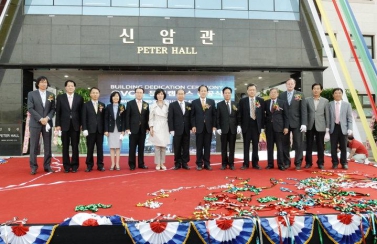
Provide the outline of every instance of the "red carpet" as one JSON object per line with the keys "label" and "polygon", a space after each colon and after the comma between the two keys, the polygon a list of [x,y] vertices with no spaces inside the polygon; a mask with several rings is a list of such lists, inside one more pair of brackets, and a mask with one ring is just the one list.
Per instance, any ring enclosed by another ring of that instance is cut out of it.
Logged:
{"label": "red carpet", "polygon": [[[112,215],[116,214],[137,220],[146,220],[156,217],[157,213],[175,215],[185,218],[194,218],[195,207],[204,203],[203,198],[212,192],[221,192],[220,186],[230,182],[229,177],[250,178],[249,184],[258,187],[271,187],[270,178],[274,178],[289,183],[295,183],[287,179],[288,177],[302,179],[318,176],[312,172],[317,169],[296,171],[292,168],[286,171],[272,170],[240,170],[241,160],[237,160],[235,171],[225,170],[220,169],[220,155],[212,155],[211,159],[213,167],[213,171],[204,170],[199,172],[194,169],[194,160],[195,156],[191,156],[191,170],[173,170],[173,156],[167,156],[168,171],[155,171],[152,156],[145,157],[149,170],[136,169],[135,171],[129,171],[127,164],[127,157],[121,157],[121,171],[109,171],[110,161],[109,155],[105,157],[106,172],[93,171],[89,173],[84,172],[85,166],[85,158],[80,158],[81,163],[78,173],[66,173],[60,172],[49,174],[43,172],[42,158],[38,158],[39,164],[39,170],[35,176],[30,175],[28,157],[10,158],[6,164],[0,164],[0,222],[2,223],[15,217],[28,219],[28,224],[36,224],[59,223],[75,214],[75,206],[95,203],[112,204],[110,209],[99,209],[98,215]],[[252,196],[251,205],[259,205],[257,198],[270,196],[283,197],[297,193],[281,192],[280,187],[295,189],[294,186],[278,184],[270,189],[265,189],[257,196]],[[139,203],[143,203],[147,200],[151,200],[155,197],[149,194],[162,189],[169,190],[176,189],[165,198],[156,199],[163,204],[160,208],[152,209],[135,206]],[[370,176],[377,175],[377,168],[363,164],[350,163],[347,173],[366,174]],[[333,213],[339,213],[335,210],[328,208],[314,208],[307,211],[318,214]],[[368,199],[377,199],[376,189],[358,188],[353,191],[372,194]],[[275,214],[276,210],[257,212],[261,216],[270,216]],[[325,170],[330,171],[331,164],[328,157],[325,166]],[[259,162],[262,168],[266,167],[266,162]],[[250,192],[245,192],[244,196],[255,195]],[[227,213],[226,209],[218,212]],[[340,169],[335,172],[345,172]]]}

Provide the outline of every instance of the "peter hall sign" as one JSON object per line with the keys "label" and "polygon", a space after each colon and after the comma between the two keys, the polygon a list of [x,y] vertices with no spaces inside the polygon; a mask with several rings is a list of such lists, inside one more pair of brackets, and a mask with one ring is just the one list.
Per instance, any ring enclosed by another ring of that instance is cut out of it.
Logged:
{"label": "peter hall sign", "polygon": [[[172,54],[181,55],[196,55],[197,53],[195,47],[186,47],[174,46],[174,35],[177,33],[172,29],[165,29],[160,31],[161,40],[163,45],[168,45],[166,46],[137,46],[137,54],[160,55]],[[135,43],[134,34],[134,28],[124,28],[122,34],[118,37],[122,38],[124,44],[130,44]],[[202,42],[202,45],[213,45],[213,41],[215,34],[212,30],[200,30],[201,35],[200,38]]]}

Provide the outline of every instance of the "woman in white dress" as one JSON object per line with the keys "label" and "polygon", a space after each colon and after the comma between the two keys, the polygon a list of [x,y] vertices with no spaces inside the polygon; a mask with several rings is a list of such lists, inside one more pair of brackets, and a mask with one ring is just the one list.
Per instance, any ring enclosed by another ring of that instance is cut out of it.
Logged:
{"label": "woman in white dress", "polygon": [[166,97],[166,92],[162,89],[157,89],[155,92],[154,97],[156,101],[150,108],[149,123],[150,131],[149,142],[154,145],[155,149],[155,158],[156,170],[166,170],[165,161],[166,147],[170,141],[170,137],[168,125],[168,104],[164,100]]}

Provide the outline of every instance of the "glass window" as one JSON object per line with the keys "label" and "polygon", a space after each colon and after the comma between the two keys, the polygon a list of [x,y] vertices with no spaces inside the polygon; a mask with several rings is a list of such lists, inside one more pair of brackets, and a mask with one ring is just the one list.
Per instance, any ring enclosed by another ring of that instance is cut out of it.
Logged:
{"label": "glass window", "polygon": [[299,12],[299,0],[275,0],[275,11],[296,12]]}
{"label": "glass window", "polygon": [[82,0],[54,0],[54,4],[55,6],[59,5],[72,6],[82,6]]}
{"label": "glass window", "polygon": [[242,10],[248,10],[248,1],[246,0],[223,0],[222,7],[222,9]]}
{"label": "glass window", "polygon": [[[331,40],[328,34],[329,33],[325,33],[327,40],[327,41],[329,44],[329,46],[334,58],[336,58],[336,54],[334,50],[333,46],[331,42]],[[327,58],[327,56],[324,48],[323,47],[322,52],[323,58]],[[336,34],[334,34],[335,36],[336,39]]]}
{"label": "glass window", "polygon": [[167,8],[167,0],[140,0],[140,7],[150,7],[163,8]]}
{"label": "glass window", "polygon": [[40,14],[47,15],[45,14],[60,15],[82,15],[82,6],[25,6],[25,14]]}
{"label": "glass window", "polygon": [[[369,52],[372,58],[373,60],[374,58],[374,36],[368,35],[363,35],[363,37]],[[356,49],[356,52],[358,56],[359,59],[360,57],[360,56],[357,50],[357,48],[354,44],[354,48]],[[352,38],[352,33],[351,35],[351,40]]]}
{"label": "glass window", "polygon": [[196,0],[195,3],[195,8],[198,9],[221,9],[221,0]]}
{"label": "glass window", "polygon": [[134,8],[114,7],[96,7],[86,6],[88,7],[83,7],[83,15],[89,15],[110,16],[108,15],[117,16],[139,16],[139,8]]}
{"label": "glass window", "polygon": [[195,17],[195,10],[193,9],[180,9],[154,8],[140,8],[140,16],[152,16],[171,17]]}
{"label": "glass window", "polygon": [[268,11],[274,11],[274,0],[249,0],[249,10],[253,10]]}
{"label": "glass window", "polygon": [[100,6],[98,7],[106,6],[110,6],[110,0],[83,0],[83,5],[86,6]]}
{"label": "glass window", "polygon": [[117,6],[134,7],[139,7],[139,0],[112,0],[111,2],[111,6]]}
{"label": "glass window", "polygon": [[200,18],[219,18],[219,19],[223,18],[242,19],[248,19],[248,11],[242,11],[222,10],[209,10],[199,9],[195,9],[195,17]]}
{"label": "glass window", "polygon": [[194,8],[194,0],[168,0],[168,8]]}
{"label": "glass window", "polygon": [[25,5],[29,6],[34,5],[53,5],[53,0],[25,0]]}

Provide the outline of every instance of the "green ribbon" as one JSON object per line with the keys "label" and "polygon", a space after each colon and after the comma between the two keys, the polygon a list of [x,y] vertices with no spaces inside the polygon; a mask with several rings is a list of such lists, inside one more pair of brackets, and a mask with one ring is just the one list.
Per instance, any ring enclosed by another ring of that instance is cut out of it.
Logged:
{"label": "green ribbon", "polygon": [[111,203],[110,205],[107,205],[99,203],[97,204],[81,205],[79,205],[75,207],[75,211],[77,212],[81,211],[81,212],[85,211],[89,211],[96,212],[100,209],[98,208],[106,209],[112,207]]}

